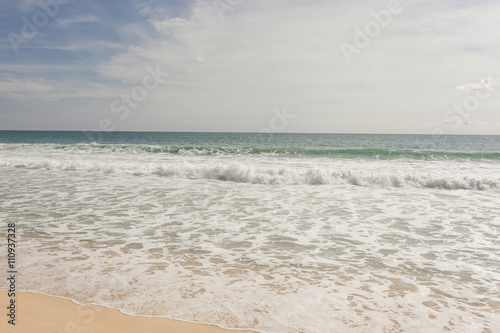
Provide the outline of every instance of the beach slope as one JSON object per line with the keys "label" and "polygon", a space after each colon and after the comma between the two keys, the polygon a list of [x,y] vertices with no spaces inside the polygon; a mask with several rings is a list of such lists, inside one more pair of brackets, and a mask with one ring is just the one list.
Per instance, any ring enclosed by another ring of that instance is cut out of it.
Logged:
{"label": "beach slope", "polygon": [[4,313],[0,322],[0,332],[33,333],[116,333],[163,333],[167,332],[178,333],[225,333],[229,332],[252,333],[248,331],[234,331],[222,329],[215,326],[185,322],[161,318],[128,316],[116,310],[92,305],[77,305],[70,300],[27,292],[16,292],[15,326],[8,323],[9,317],[7,316],[9,301],[6,290],[2,290],[0,299]]}

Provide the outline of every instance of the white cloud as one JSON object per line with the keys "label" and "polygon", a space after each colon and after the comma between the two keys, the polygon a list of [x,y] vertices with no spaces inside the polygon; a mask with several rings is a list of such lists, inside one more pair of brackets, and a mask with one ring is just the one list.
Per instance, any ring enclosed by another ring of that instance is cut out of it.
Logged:
{"label": "white cloud", "polygon": [[[240,130],[254,130],[259,128],[259,117],[274,106],[285,105],[302,110],[297,112],[308,124],[303,127],[315,131],[330,131],[329,124],[337,124],[352,119],[366,118],[368,122],[408,124],[407,117],[416,118],[422,123],[441,116],[443,108],[452,103],[454,96],[443,92],[452,82],[466,75],[481,75],[487,66],[491,67],[495,60],[484,61],[484,66],[470,65],[474,59],[468,53],[455,49],[467,45],[470,36],[464,36],[455,23],[469,13],[461,9],[455,11],[430,3],[425,7],[407,7],[351,64],[347,64],[339,48],[341,41],[350,41],[354,36],[354,27],[363,26],[370,11],[383,9],[368,3],[358,4],[325,2],[315,6],[296,5],[283,2],[265,3],[265,11],[259,2],[240,6],[226,13],[223,23],[210,3],[198,2],[189,18],[168,18],[152,22],[160,36],[143,35],[141,46],[132,46],[99,67],[98,71],[105,76],[133,83],[142,79],[144,66],[159,64],[162,69],[172,73],[158,98],[158,103],[165,106],[156,117],[170,119],[179,109],[193,117],[188,120],[201,124],[206,117],[217,117],[221,128],[232,129],[237,119],[245,118],[249,127]],[[472,16],[484,14],[483,9],[472,9]],[[446,12],[448,22],[443,22],[439,17]],[[205,109],[210,114],[199,116],[197,112]],[[433,25],[440,34],[431,34]],[[449,101],[439,105],[443,97]],[[431,16],[430,7],[437,10]],[[464,64],[469,64],[467,70],[463,71]]]}
{"label": "white cloud", "polygon": [[84,41],[76,41],[70,44],[66,45],[44,45],[37,48],[44,49],[58,50],[75,51],[89,51],[97,49],[101,51],[105,49],[123,49],[125,48],[122,44],[113,42],[109,42],[101,40],[88,40]]}
{"label": "white cloud", "polygon": [[19,0],[18,3],[18,8],[23,11],[30,11],[37,7],[38,7],[39,0]]}
{"label": "white cloud", "polygon": [[[188,123],[198,130],[249,131],[258,130],[269,122],[269,110],[286,105],[298,116],[287,131],[347,132],[352,131],[370,132],[376,122],[377,131],[395,132],[416,131],[431,133],[446,109],[462,100],[458,91],[472,91],[497,84],[500,73],[491,71],[498,67],[500,44],[492,42],[500,39],[500,6],[488,2],[459,4],[454,1],[403,1],[403,8],[369,45],[353,56],[352,64],[347,63],[339,47],[342,42],[353,43],[356,27],[364,27],[371,18],[370,12],[386,9],[385,1],[374,2],[366,0],[354,1],[246,1],[225,13],[222,22],[210,1],[195,1],[188,17],[160,16],[168,11],[157,10],[159,1],[137,1],[139,14],[145,19],[117,25],[117,33],[126,41],[122,44],[103,42],[77,42],[67,45],[44,46],[49,48],[75,51],[96,48],[112,48],[118,52],[108,59],[102,59],[91,69],[104,79],[119,82],[105,89],[101,96],[116,92],[115,99],[121,95],[120,86],[140,84],[146,73],[145,67],[159,65],[162,71],[172,73],[162,85],[141,104],[141,128],[131,127],[127,129],[148,129],[159,124],[181,124],[172,130],[183,130],[182,124]],[[495,94],[481,105],[481,117],[494,123],[500,121],[498,110],[500,94]],[[69,91],[62,82],[54,85],[56,90],[44,93],[54,97],[80,95],[74,83]],[[96,17],[82,16],[58,22],[62,26],[78,22],[92,22]],[[471,77],[479,77],[489,73],[490,77],[479,82],[456,86],[458,82],[468,82]],[[84,94],[98,97],[90,88]],[[483,123],[473,126],[481,131]]]}
{"label": "white cloud", "polygon": [[194,23],[182,18],[174,18],[170,19],[166,19],[159,21],[150,21],[158,32],[168,32],[170,28],[180,27],[182,26],[191,25]]}
{"label": "white cloud", "polygon": [[58,19],[57,21],[60,26],[71,25],[71,24],[80,23],[87,23],[94,22],[99,20],[96,16],[88,15],[81,15],[83,16],[78,16],[73,18],[65,19]]}
{"label": "white cloud", "polygon": [[11,81],[0,81],[0,93],[21,93],[23,92],[27,94],[40,93],[50,92],[56,90],[53,86],[46,84],[37,82],[27,81],[9,80]]}
{"label": "white cloud", "polygon": [[465,91],[487,90],[491,90],[494,86],[498,85],[499,81],[498,79],[493,79],[491,76],[484,79],[482,79],[478,82],[468,84],[455,87],[456,90]]}
{"label": "white cloud", "polygon": [[58,102],[63,99],[80,97],[106,99],[113,98],[122,92],[123,90],[100,84],[85,84],[83,87],[81,82],[70,82],[46,81],[42,79],[35,80],[28,79],[5,78],[0,80],[0,97],[21,101],[33,101]]}
{"label": "white cloud", "polygon": [[0,71],[8,73],[9,72],[14,72],[20,74],[33,74],[34,76],[43,75],[48,75],[48,73],[59,71],[69,71],[74,70],[74,66],[60,65],[33,64],[23,63],[25,64],[8,63],[4,63],[0,62]]}

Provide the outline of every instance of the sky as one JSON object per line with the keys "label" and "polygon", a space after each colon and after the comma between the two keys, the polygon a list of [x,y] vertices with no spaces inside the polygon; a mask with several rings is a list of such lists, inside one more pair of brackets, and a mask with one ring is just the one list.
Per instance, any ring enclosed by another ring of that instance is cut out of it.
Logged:
{"label": "sky", "polygon": [[500,3],[496,0],[384,0],[214,0],[148,0],[144,1],[92,0],[18,0],[0,2],[0,130],[46,130],[256,132],[452,134],[500,134]]}

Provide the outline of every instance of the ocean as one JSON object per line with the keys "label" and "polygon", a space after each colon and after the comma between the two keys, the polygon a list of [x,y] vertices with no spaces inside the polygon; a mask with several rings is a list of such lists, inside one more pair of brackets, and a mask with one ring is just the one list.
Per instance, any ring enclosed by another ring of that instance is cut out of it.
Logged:
{"label": "ocean", "polygon": [[[123,132],[93,133],[46,131],[0,131],[0,221],[17,224],[19,289],[69,298],[80,303],[96,303],[130,314],[163,317],[214,324],[226,328],[247,328],[262,332],[500,332],[500,136],[316,134],[191,133]],[[1,242],[0,253],[7,253],[7,245]],[[0,288],[8,288],[4,278]]]}

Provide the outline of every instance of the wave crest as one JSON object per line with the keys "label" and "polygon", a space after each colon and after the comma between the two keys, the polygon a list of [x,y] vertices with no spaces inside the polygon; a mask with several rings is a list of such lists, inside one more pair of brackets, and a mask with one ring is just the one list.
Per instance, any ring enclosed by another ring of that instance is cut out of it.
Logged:
{"label": "wave crest", "polygon": [[93,143],[89,144],[70,144],[66,145],[46,144],[37,145],[19,144],[3,145],[1,150],[22,150],[45,149],[49,151],[58,151],[101,154],[106,153],[141,154],[164,154],[168,155],[207,156],[240,155],[299,157],[324,157],[376,159],[382,160],[393,159],[434,160],[500,160],[500,152],[460,152],[438,151],[404,150],[398,150],[374,148],[356,148],[324,149],[264,147],[226,147],[204,146],[175,146],[124,144],[104,144]]}
{"label": "wave crest", "polygon": [[454,190],[487,190],[500,188],[500,177],[485,177],[456,174],[452,176],[437,175],[426,171],[415,172],[397,168],[389,169],[382,167],[372,170],[354,170],[332,166],[310,167],[261,165],[238,162],[203,162],[191,163],[184,161],[145,163],[116,161],[64,160],[46,158],[40,159],[9,161],[0,161],[0,166],[8,167],[62,171],[76,171],[126,174],[138,176],[144,176],[153,175],[163,177],[183,179],[208,179],[232,182],[257,184],[286,185],[350,185],[374,187],[404,187],[427,188]]}

